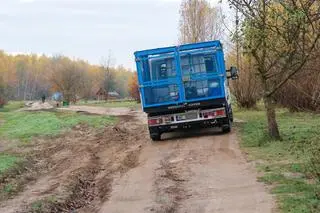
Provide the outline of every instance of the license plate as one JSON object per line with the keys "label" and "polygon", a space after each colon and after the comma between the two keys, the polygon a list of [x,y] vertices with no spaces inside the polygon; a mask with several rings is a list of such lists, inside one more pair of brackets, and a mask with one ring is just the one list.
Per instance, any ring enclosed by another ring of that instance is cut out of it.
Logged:
{"label": "license plate", "polygon": [[191,112],[186,114],[186,119],[190,120],[193,119],[197,119],[198,117],[198,113],[196,112]]}
{"label": "license plate", "polygon": [[188,120],[197,119],[198,115],[198,113],[196,112],[190,112],[188,113],[177,115],[177,121]]}

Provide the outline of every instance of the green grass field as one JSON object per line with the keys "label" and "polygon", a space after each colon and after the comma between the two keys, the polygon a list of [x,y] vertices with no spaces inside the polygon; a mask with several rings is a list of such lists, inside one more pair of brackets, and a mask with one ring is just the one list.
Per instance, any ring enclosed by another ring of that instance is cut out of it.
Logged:
{"label": "green grass field", "polygon": [[7,170],[7,169],[12,167],[18,162],[20,158],[15,156],[2,153],[0,155],[0,174]]}
{"label": "green grass field", "polygon": [[257,160],[257,169],[263,172],[264,176],[260,177],[259,180],[265,183],[273,186],[272,193],[276,195],[280,212],[291,213],[309,213],[320,212],[320,185],[315,176],[313,175],[315,171],[310,169],[311,167],[310,160],[312,156],[310,152],[310,147],[316,148],[320,148],[320,115],[305,113],[292,113],[282,109],[277,112],[278,122],[282,137],[282,141],[274,141],[269,138],[266,132],[266,119],[264,111],[244,111],[236,110],[235,117],[246,122],[237,124],[241,138],[241,146],[248,154],[249,160]]}
{"label": "green grass field", "polygon": [[24,102],[20,101],[11,101],[2,108],[0,108],[0,113],[3,112],[8,112],[16,110],[23,107],[24,106]]}
{"label": "green grass field", "polygon": [[8,112],[0,114],[0,119],[5,121],[0,127],[0,136],[9,139],[18,139],[26,141],[30,139],[35,136],[49,136],[56,135],[80,123],[84,123],[95,128],[99,128],[105,125],[111,124],[115,121],[115,117],[96,115],[89,115],[79,114],[72,112]]}

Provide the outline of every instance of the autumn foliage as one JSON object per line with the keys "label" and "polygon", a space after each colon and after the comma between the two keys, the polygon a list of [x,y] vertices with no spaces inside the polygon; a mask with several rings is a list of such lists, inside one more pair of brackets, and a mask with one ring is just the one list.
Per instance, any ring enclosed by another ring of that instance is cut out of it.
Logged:
{"label": "autumn foliage", "polygon": [[5,105],[7,101],[6,100],[5,87],[4,82],[1,76],[0,77],[0,108],[1,108]]}
{"label": "autumn foliage", "polygon": [[129,86],[129,92],[131,97],[138,102],[140,102],[140,97],[138,83],[137,73],[135,72],[133,76],[130,78],[128,88]]}
{"label": "autumn foliage", "polygon": [[[110,82],[110,79],[104,79],[104,71],[100,65],[92,65],[83,60],[77,59],[73,60],[64,56],[58,56],[50,57],[43,55],[39,56],[34,54],[24,55],[10,55],[0,50],[0,102],[3,104],[7,100],[33,100],[40,99],[44,94],[49,99],[50,95],[56,92],[61,92],[66,100],[85,99],[95,99],[97,90],[107,81]],[[109,90],[117,92],[122,98],[129,97],[128,82],[133,74],[132,71],[121,66],[115,67],[110,65],[110,74],[108,77],[112,76],[112,84],[109,84]]]}

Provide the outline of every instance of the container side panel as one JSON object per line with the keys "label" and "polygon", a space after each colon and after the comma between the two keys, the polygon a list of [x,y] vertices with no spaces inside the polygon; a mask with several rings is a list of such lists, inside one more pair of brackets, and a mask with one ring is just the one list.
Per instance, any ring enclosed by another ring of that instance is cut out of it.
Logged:
{"label": "container side panel", "polygon": [[179,93],[179,88],[177,84],[163,84],[165,85],[149,86],[143,88],[144,92],[144,97],[146,105],[153,105],[162,104],[166,104],[179,101],[180,94]]}

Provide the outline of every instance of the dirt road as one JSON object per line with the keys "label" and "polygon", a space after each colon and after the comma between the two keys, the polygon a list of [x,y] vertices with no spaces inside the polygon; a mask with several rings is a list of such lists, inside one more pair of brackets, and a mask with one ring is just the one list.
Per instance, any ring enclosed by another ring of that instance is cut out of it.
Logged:
{"label": "dirt road", "polygon": [[131,170],[123,177],[114,181],[114,186],[109,200],[104,204],[99,212],[103,213],[108,212],[118,213],[125,212],[161,212],[202,213],[206,212],[225,213],[267,213],[272,211],[272,197],[266,193],[264,186],[256,181],[256,177],[252,168],[244,159],[238,147],[235,133],[224,135],[220,135],[213,131],[205,131],[205,135],[193,133],[186,135],[170,134],[166,136],[169,138],[176,136],[184,136],[187,138],[179,139],[172,139],[159,143],[149,144],[141,151],[139,166]]}
{"label": "dirt road", "polygon": [[216,130],[206,130],[202,132],[174,133],[167,134],[164,141],[154,143],[150,141],[147,130],[143,113],[126,109],[102,110],[95,108],[77,107],[76,111],[85,111],[97,114],[106,114],[111,113],[120,117],[120,122],[114,127],[107,127],[101,132],[95,132],[84,126],[78,126],[72,132],[60,137],[55,138],[46,143],[41,143],[40,138],[33,149],[42,150],[42,154],[34,157],[39,160],[35,166],[38,176],[27,182],[20,193],[11,199],[4,201],[0,206],[0,212],[33,212],[35,203],[41,201],[41,208],[39,212],[70,212],[97,213],[140,213],[144,212],[169,213],[205,213],[209,212],[220,213],[273,213],[274,203],[272,197],[266,191],[264,185],[256,181],[256,175],[252,166],[246,162],[239,148],[235,132],[223,135]]}

